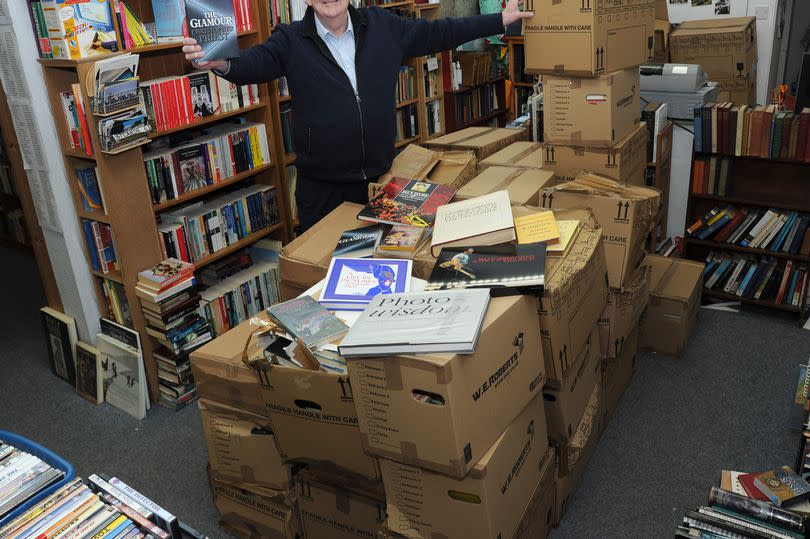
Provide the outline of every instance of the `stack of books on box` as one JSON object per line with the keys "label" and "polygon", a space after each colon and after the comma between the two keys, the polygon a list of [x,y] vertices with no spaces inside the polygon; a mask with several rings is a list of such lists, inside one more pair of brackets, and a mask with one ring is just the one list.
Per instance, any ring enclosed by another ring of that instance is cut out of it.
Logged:
{"label": "stack of books on box", "polygon": [[158,367],[159,389],[160,393],[159,404],[176,411],[195,401],[197,397],[197,391],[188,354],[176,355],[166,348],[162,347],[152,352]]}

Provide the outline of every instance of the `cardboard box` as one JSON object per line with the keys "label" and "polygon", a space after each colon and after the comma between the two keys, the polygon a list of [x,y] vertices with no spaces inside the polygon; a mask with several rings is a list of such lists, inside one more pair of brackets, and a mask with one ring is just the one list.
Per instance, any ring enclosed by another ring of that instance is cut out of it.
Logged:
{"label": "cardboard box", "polygon": [[640,346],[659,353],[679,357],[688,340],[696,319],[702,293],[704,264],[688,260],[648,255],[641,264],[651,266],[650,281],[650,295],[649,304],[640,324]]}
{"label": "cardboard box", "polygon": [[279,284],[280,301],[287,301],[295,298],[299,296],[306,291],[309,287],[304,288],[300,285],[293,284],[286,281],[280,281]]}
{"label": "cardboard box", "polygon": [[669,42],[672,62],[678,63],[701,64],[711,81],[722,82],[755,76],[757,58],[756,25],[755,17],[726,17],[706,20],[683,21],[671,34]]}
{"label": "cardboard box", "polygon": [[357,475],[359,479],[376,480],[380,478],[377,460],[364,452],[352,388],[358,389],[356,380],[350,381],[348,376],[325,372],[268,365],[257,365],[253,371],[260,381],[261,391],[274,432],[278,449],[283,459],[300,463],[344,475],[349,479]]}
{"label": "cardboard box", "polygon": [[555,496],[555,506],[553,516],[553,526],[557,527],[564,516],[570,501],[580,484],[584,475],[586,467],[596,448],[601,431],[602,426],[600,422],[601,414],[601,387],[597,384],[592,393],[585,412],[573,438],[568,444],[559,448],[557,454],[558,464],[556,469],[557,475],[554,482]]}
{"label": "cardboard box", "polygon": [[477,171],[475,154],[470,151],[450,151],[440,152],[421,147],[411,143],[406,147],[395,157],[389,172],[381,177],[378,182],[369,184],[369,198],[373,197],[392,177],[399,177],[419,179],[425,179],[434,183],[449,185],[457,189],[461,187],[476,175]]}
{"label": "cardboard box", "polygon": [[304,535],[308,539],[353,539],[359,537],[368,537],[373,538],[386,519],[386,507],[385,500],[374,500],[343,489],[314,481],[304,473],[296,477],[296,491]]}
{"label": "cardboard box", "polygon": [[528,140],[528,131],[524,129],[515,129],[480,127],[470,127],[431,140],[423,144],[427,147],[438,151],[474,151],[477,160],[482,160],[515,142]]}
{"label": "cardboard box", "polygon": [[602,371],[603,405],[601,410],[602,416],[601,423],[605,426],[617,408],[625,390],[629,385],[634,371],[636,354],[638,350],[638,328],[634,329],[624,344],[617,358],[603,360]]}
{"label": "cardboard box", "polygon": [[531,499],[522,516],[512,539],[547,539],[552,525],[554,506],[554,492],[553,482],[556,472],[556,454],[554,448],[549,448],[544,459],[540,464],[541,470],[541,479]]}
{"label": "cardboard box", "polygon": [[611,287],[621,288],[624,282],[630,277],[644,255],[643,246],[660,208],[661,192],[653,188],[623,185],[609,179],[593,174],[582,174],[575,180],[544,189],[541,193],[541,203],[548,209],[567,209],[586,208],[591,210],[601,226],[607,260],[609,282]]}
{"label": "cardboard box", "polygon": [[543,169],[543,151],[541,143],[528,141],[516,142],[497,152],[478,163],[479,173],[491,166],[507,166],[520,168]]}
{"label": "cardboard box", "polygon": [[591,395],[595,387],[601,380],[601,362],[599,356],[599,327],[594,325],[583,350],[573,368],[569,369],[562,381],[561,386],[556,388],[548,386],[543,389],[543,394],[548,424],[549,438],[553,444],[564,444],[571,440],[587,407]]}
{"label": "cardboard box", "polygon": [[598,148],[583,146],[569,146],[544,143],[544,168],[553,171],[560,181],[570,181],[584,171],[592,172],[630,185],[644,185],[647,153],[648,134],[645,122],[641,122],[624,138],[611,148]]}
{"label": "cardboard box", "polygon": [[654,44],[654,59],[655,63],[670,63],[669,40],[671,29],[671,25],[667,19],[661,19],[657,16],[655,21]]}
{"label": "cardboard box", "polygon": [[722,99],[725,102],[731,102],[737,105],[747,105],[756,102],[756,69],[755,67],[753,75],[739,79],[725,80],[718,82],[718,100]]}
{"label": "cardboard box", "polygon": [[[492,445],[510,423],[540,391],[546,379],[537,327],[537,299],[532,296],[513,296],[492,299],[485,317],[475,354],[401,356],[378,358],[349,358],[348,366],[353,388],[358,391],[356,405],[365,447],[368,453],[462,478]],[[414,399],[415,390],[432,394],[444,401],[444,405],[429,404]]]}
{"label": "cardboard box", "polygon": [[243,538],[261,537],[263,539],[300,539],[302,531],[297,507],[289,497],[287,492],[264,489],[258,487],[244,488],[211,479],[211,485],[213,501],[220,515],[219,525],[231,534]]}
{"label": "cardboard box", "polygon": [[[512,537],[523,512],[542,477],[542,461],[547,458],[548,448],[543,400],[539,396],[529,403],[463,478],[454,478],[383,458],[381,464],[388,505],[388,528],[407,537],[431,539],[435,538]],[[479,420],[485,417],[477,415]]]}
{"label": "cardboard box", "polygon": [[288,490],[292,485],[291,468],[283,463],[276,446],[274,434],[267,418],[207,400],[199,399],[199,408],[208,451],[211,474],[214,479],[225,482],[250,485],[277,490]]}
{"label": "cardboard box", "polygon": [[643,265],[637,269],[624,285],[623,289],[611,289],[605,310],[599,321],[601,352],[601,359],[613,359],[618,357],[623,347],[629,340],[630,335],[637,329],[640,318],[647,306],[649,299],[649,278],[650,268]]}
{"label": "cardboard box", "polygon": [[[541,298],[539,315],[542,345],[548,384],[559,385],[569,368],[580,354],[593,327],[598,321],[605,307],[608,293],[607,269],[601,231],[591,212],[584,210],[554,211],[556,220],[571,219],[580,221],[580,227],[566,256],[546,256],[544,292]],[[532,214],[542,210],[535,208],[516,208],[512,209],[515,217]]]}
{"label": "cardboard box", "polygon": [[260,387],[255,375],[243,362],[242,355],[249,337],[256,328],[250,325],[249,321],[246,321],[191,353],[190,357],[199,398],[223,404],[259,416],[267,417]]}
{"label": "cardboard box", "polygon": [[543,76],[544,92],[543,123],[545,144],[611,148],[639,126],[641,111],[639,92],[640,76],[638,68],[626,69],[590,79],[576,79],[552,75]]}
{"label": "cardboard box", "polygon": [[303,234],[283,247],[279,257],[280,279],[290,287],[300,288],[302,292],[325,278],[333,252],[341,235],[345,231],[368,227],[373,223],[357,220],[357,214],[362,210],[363,206],[355,203],[344,202]]}
{"label": "cardboard box", "polygon": [[551,181],[554,176],[554,172],[538,169],[529,169],[500,166],[494,166],[486,169],[458,191],[453,200],[463,200],[476,197],[501,190],[507,190],[512,205],[526,205],[537,206],[539,202],[538,195],[541,189]]}
{"label": "cardboard box", "polygon": [[624,0],[620,2],[606,2],[590,0],[530,0],[524,8],[535,13],[534,17],[524,21],[526,72],[534,74],[563,74],[569,76],[587,77],[637,66],[652,61],[655,12],[655,0]]}
{"label": "cardboard box", "polygon": [[95,56],[101,59],[111,51],[104,49],[99,50],[94,46],[97,39],[104,41],[115,41],[115,26],[110,9],[110,4],[105,0],[86,0],[79,2],[68,0],[42,0],[43,14],[47,29],[47,36],[41,36],[49,40],[52,53],[54,59],[68,59],[73,60]]}

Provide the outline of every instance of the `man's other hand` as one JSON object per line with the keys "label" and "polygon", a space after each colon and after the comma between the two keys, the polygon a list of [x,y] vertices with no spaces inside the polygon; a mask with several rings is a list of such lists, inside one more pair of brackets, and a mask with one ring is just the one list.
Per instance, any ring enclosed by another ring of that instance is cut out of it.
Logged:
{"label": "man's other hand", "polygon": [[503,25],[507,26],[521,19],[531,18],[535,12],[524,11],[520,11],[520,6],[521,2],[518,0],[509,0],[506,6],[502,11]]}
{"label": "man's other hand", "polygon": [[197,45],[197,41],[194,38],[184,37],[182,51],[184,54],[186,59],[192,62],[195,67],[199,69],[211,69],[223,72],[228,70],[228,60],[216,60],[195,62],[195,60],[202,57],[201,47]]}

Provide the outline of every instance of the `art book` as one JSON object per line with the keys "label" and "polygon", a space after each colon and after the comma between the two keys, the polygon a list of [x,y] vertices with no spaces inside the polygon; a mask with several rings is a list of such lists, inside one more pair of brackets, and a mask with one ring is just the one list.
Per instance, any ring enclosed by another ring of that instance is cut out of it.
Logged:
{"label": "art book", "polygon": [[376,225],[359,229],[344,231],[339,240],[333,253],[333,257],[362,258],[371,258],[375,248],[379,242],[383,232],[382,225]]}
{"label": "art book", "polygon": [[75,386],[76,376],[74,354],[77,338],[75,319],[49,307],[42,307],[41,311],[42,323],[46,336],[52,373]]}
{"label": "art book", "polygon": [[378,295],[387,295],[408,292],[410,288],[412,261],[395,259],[355,259],[338,257],[332,259],[319,302],[326,308],[337,310],[363,310],[372,298]]}
{"label": "art book", "polygon": [[424,227],[430,227],[435,220],[437,209],[451,200],[456,191],[453,187],[428,182],[395,177],[391,179],[358,215],[358,219],[392,225],[401,224]]}
{"label": "art book", "polygon": [[189,37],[196,39],[203,52],[203,56],[198,61],[220,60],[238,57],[239,53],[234,5],[232,0],[186,0],[186,28]]}
{"label": "art book", "polygon": [[511,203],[507,191],[501,190],[485,195],[441,206],[438,210],[431,245],[431,254],[436,257],[441,249],[447,247],[486,245],[493,245],[516,240]]}
{"label": "art book", "polygon": [[274,305],[267,309],[268,314],[286,331],[294,338],[301,339],[308,348],[316,347],[333,341],[339,338],[348,331],[348,326],[330,312],[320,305],[311,296],[302,296],[285,302]]}
{"label": "art book", "polygon": [[103,380],[101,374],[101,362],[99,350],[83,342],[77,342],[75,351],[76,355],[76,390],[79,395],[95,404],[99,404],[103,399]]}
{"label": "art book", "polygon": [[417,227],[406,225],[394,225],[391,229],[384,237],[380,243],[379,250],[384,251],[404,251],[415,252],[421,243],[424,233],[426,229],[422,227]]}
{"label": "art book", "polygon": [[139,333],[103,318],[101,322],[102,333],[97,335],[96,347],[99,351],[103,381],[103,400],[138,419],[144,419],[149,406],[148,392]]}
{"label": "art book", "polygon": [[546,245],[541,242],[531,244],[506,244],[494,246],[447,248],[441,250],[424,290],[444,290],[456,288],[492,288],[493,295],[505,295],[526,292],[541,292],[544,282]]}

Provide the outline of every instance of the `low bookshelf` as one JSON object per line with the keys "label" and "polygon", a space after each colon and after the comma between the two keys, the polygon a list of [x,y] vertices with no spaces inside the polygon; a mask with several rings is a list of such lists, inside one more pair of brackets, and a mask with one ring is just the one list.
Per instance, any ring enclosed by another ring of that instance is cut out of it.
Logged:
{"label": "low bookshelf", "polygon": [[[720,264],[708,267],[705,276],[704,297],[753,305],[781,311],[802,313],[806,306],[808,271],[810,260],[807,237],[810,218],[810,163],[757,157],[695,152],[693,162],[685,226],[690,227],[702,220],[700,231],[691,235],[688,229],[684,235],[685,257],[712,265],[712,259],[730,260],[731,267],[743,260],[745,264],[739,273],[750,272],[749,286],[735,286],[733,273],[720,273]],[[772,228],[765,230],[759,238],[753,237],[757,223],[767,217],[762,228],[768,229],[766,222],[772,221]],[[710,225],[712,213],[720,215],[725,224],[716,221]],[[774,221],[770,215],[776,215],[782,222]],[[719,277],[712,283],[716,271]]]}
{"label": "low bookshelf", "polygon": [[538,82],[539,77],[535,75],[530,75],[525,73],[525,55],[524,36],[519,35],[517,36],[505,36],[505,40],[508,48],[508,69],[509,79],[512,85],[509,110],[511,119],[513,119],[529,112],[524,109],[528,99],[532,95],[534,86]]}

